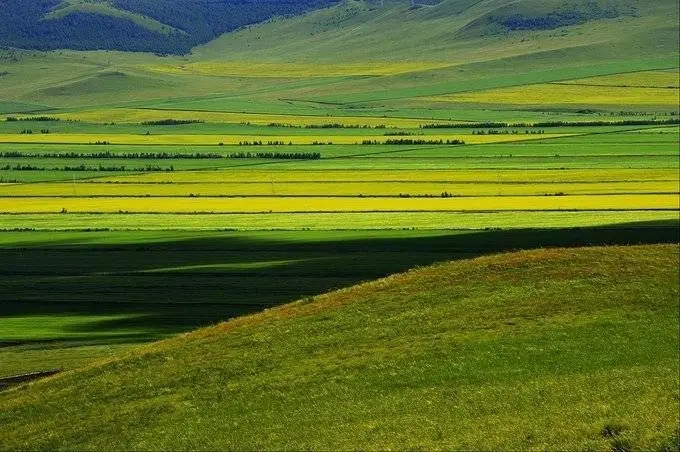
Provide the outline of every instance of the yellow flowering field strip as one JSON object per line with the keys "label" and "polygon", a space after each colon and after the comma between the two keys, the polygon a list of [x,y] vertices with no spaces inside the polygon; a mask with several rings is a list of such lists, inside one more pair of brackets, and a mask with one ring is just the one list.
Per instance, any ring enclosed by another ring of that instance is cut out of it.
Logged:
{"label": "yellow flowering field strip", "polygon": [[113,176],[96,179],[102,183],[213,183],[236,182],[289,182],[300,183],[316,181],[333,182],[369,182],[374,181],[470,183],[521,183],[606,182],[677,182],[680,176],[677,169],[669,168],[646,169],[626,168],[614,168],[610,169],[573,169],[561,170],[557,169],[535,170],[504,169],[424,170],[415,171],[394,169],[395,170],[269,170],[235,169],[221,171],[198,171],[158,172],[126,176]]}
{"label": "yellow flowering field strip", "polygon": [[565,81],[560,83],[571,84],[605,86],[635,87],[676,88],[680,88],[680,72],[677,70],[670,70],[666,71],[648,71],[617,74]]}
{"label": "yellow flowering field strip", "polygon": [[426,99],[441,102],[458,102],[527,105],[545,104],[556,105],[562,104],[591,105],[662,105],[677,108],[680,89],[636,87],[572,85],[566,84],[536,84],[474,92],[470,92],[431,97]]}
{"label": "yellow flowering field strip", "polygon": [[[334,124],[341,124],[345,126],[363,126],[372,127],[383,125],[387,127],[406,128],[415,128],[428,123],[432,123],[432,120],[382,117],[340,116],[316,116],[225,112],[207,111],[195,111],[152,109],[114,108],[110,109],[101,109],[85,110],[77,112],[53,114],[52,116],[65,120],[75,120],[96,123],[137,123],[167,119],[203,121],[209,123],[221,123],[228,124],[249,123],[255,125],[283,124],[296,126]],[[436,121],[440,123],[445,123],[450,121]]]}
{"label": "yellow flowering field strip", "polygon": [[[311,145],[317,143],[348,145],[360,144],[365,140],[376,141],[383,144],[387,139],[395,139],[381,135],[312,135],[278,136],[232,135],[186,135],[182,134],[160,135],[113,134],[106,135],[97,134],[0,134],[0,143],[15,143],[22,144],[26,143],[47,144],[88,144],[103,143],[113,145],[216,145],[221,143],[225,145],[237,145],[243,142],[261,141],[266,144],[269,140],[300,145]],[[512,135],[465,135],[461,134],[451,135],[436,134],[419,137],[415,139],[440,140],[462,140],[469,144],[479,144],[513,142],[571,136],[572,134]]]}
{"label": "yellow flowering field strip", "polygon": [[149,196],[163,197],[202,196],[396,196],[402,195],[423,196],[439,196],[443,193],[454,196],[500,196],[566,194],[678,193],[678,181],[660,181],[568,183],[468,183],[442,182],[346,182],[308,181],[306,182],[225,182],[176,184],[113,184],[77,182],[19,184],[10,186],[0,186],[0,196],[78,196],[82,197]]}
{"label": "yellow flowering field strip", "polygon": [[316,77],[380,76],[389,75],[394,75],[438,69],[451,66],[449,63],[418,61],[389,62],[391,61],[363,63],[331,64],[274,63],[242,61],[203,61],[181,65],[149,65],[149,69],[156,72],[187,75],[199,75],[241,77],[305,78]]}
{"label": "yellow flowering field strip", "polygon": [[388,211],[396,212],[415,211],[498,211],[521,210],[635,210],[680,209],[680,196],[676,194],[634,194],[597,196],[585,195],[563,196],[530,196],[438,198],[345,198],[262,197],[254,198],[192,198],[188,197],[166,198],[0,198],[0,213],[57,213],[62,212],[83,213],[92,212],[113,213],[117,212],[144,213],[255,213],[278,212],[365,212]]}

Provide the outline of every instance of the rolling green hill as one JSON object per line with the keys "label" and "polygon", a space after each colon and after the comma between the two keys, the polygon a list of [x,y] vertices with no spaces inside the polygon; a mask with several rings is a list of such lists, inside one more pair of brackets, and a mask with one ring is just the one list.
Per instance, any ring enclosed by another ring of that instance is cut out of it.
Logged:
{"label": "rolling green hill", "polygon": [[485,449],[551,449],[676,450],[678,446],[678,301],[677,245],[534,250],[440,264],[294,303],[138,349],[82,369],[0,394],[1,449]]}
{"label": "rolling green hill", "polygon": [[194,52],[201,57],[218,57],[228,52],[231,58],[257,60],[304,61],[310,63],[329,63],[341,56],[343,61],[392,61],[415,60],[455,66],[474,61],[480,62],[560,49],[578,49],[586,62],[595,50],[604,46],[626,43],[629,47],[627,53],[610,55],[609,59],[625,60],[640,55],[638,48],[657,49],[654,54],[677,52],[677,0],[665,0],[652,3],[635,0],[596,0],[588,2],[577,0],[522,0],[518,1],[498,0],[480,2],[443,0],[434,6],[410,8],[407,0],[387,0],[382,8],[361,0],[350,0],[339,5],[287,20],[275,20],[260,26],[228,34]]}

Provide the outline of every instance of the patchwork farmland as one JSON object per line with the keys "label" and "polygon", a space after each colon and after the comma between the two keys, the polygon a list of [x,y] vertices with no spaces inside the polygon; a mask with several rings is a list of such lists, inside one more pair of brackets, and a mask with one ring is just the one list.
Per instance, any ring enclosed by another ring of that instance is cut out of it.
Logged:
{"label": "patchwork farmland", "polygon": [[[356,449],[674,449],[678,440],[678,244],[680,240],[680,81],[677,38],[677,2],[610,2],[622,14],[611,18],[590,4],[572,5],[582,21],[552,28],[507,28],[525,15],[538,24],[564,18],[557,1],[434,2],[414,7],[402,0],[351,1],[233,31],[182,56],[100,51],[0,49],[0,421],[10,428],[0,435],[0,449]],[[71,2],[57,15],[90,10],[128,17],[112,4]],[[4,377],[47,375],[55,375],[27,386]],[[135,23],[165,30],[163,23],[134,12]],[[397,40],[405,29],[414,36],[409,46]]]}

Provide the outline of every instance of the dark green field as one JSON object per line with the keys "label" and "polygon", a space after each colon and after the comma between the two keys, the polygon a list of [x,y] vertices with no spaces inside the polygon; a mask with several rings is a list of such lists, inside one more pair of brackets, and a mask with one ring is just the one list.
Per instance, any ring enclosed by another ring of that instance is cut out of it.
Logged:
{"label": "dark green field", "polygon": [[328,232],[172,233],[106,232],[94,233],[4,233],[0,247],[0,278],[3,288],[3,312],[0,357],[5,375],[56,368],[73,368],[116,348],[162,338],[321,293],[371,280],[418,266],[510,250],[542,247],[650,243],[677,243],[680,239],[676,222],[656,224],[634,224],[625,226],[571,229],[449,232],[387,231]]}

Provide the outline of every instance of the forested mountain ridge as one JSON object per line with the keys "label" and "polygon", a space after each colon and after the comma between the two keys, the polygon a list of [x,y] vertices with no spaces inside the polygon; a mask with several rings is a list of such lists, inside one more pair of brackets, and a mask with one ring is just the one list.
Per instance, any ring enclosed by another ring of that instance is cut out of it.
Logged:
{"label": "forested mountain ridge", "polygon": [[188,2],[183,0],[36,0],[6,1],[2,0],[0,11],[0,46],[44,50],[56,49],[146,51],[164,54],[186,54],[195,46],[207,42],[223,33],[279,16],[295,15],[334,4],[339,0],[193,0]]}

